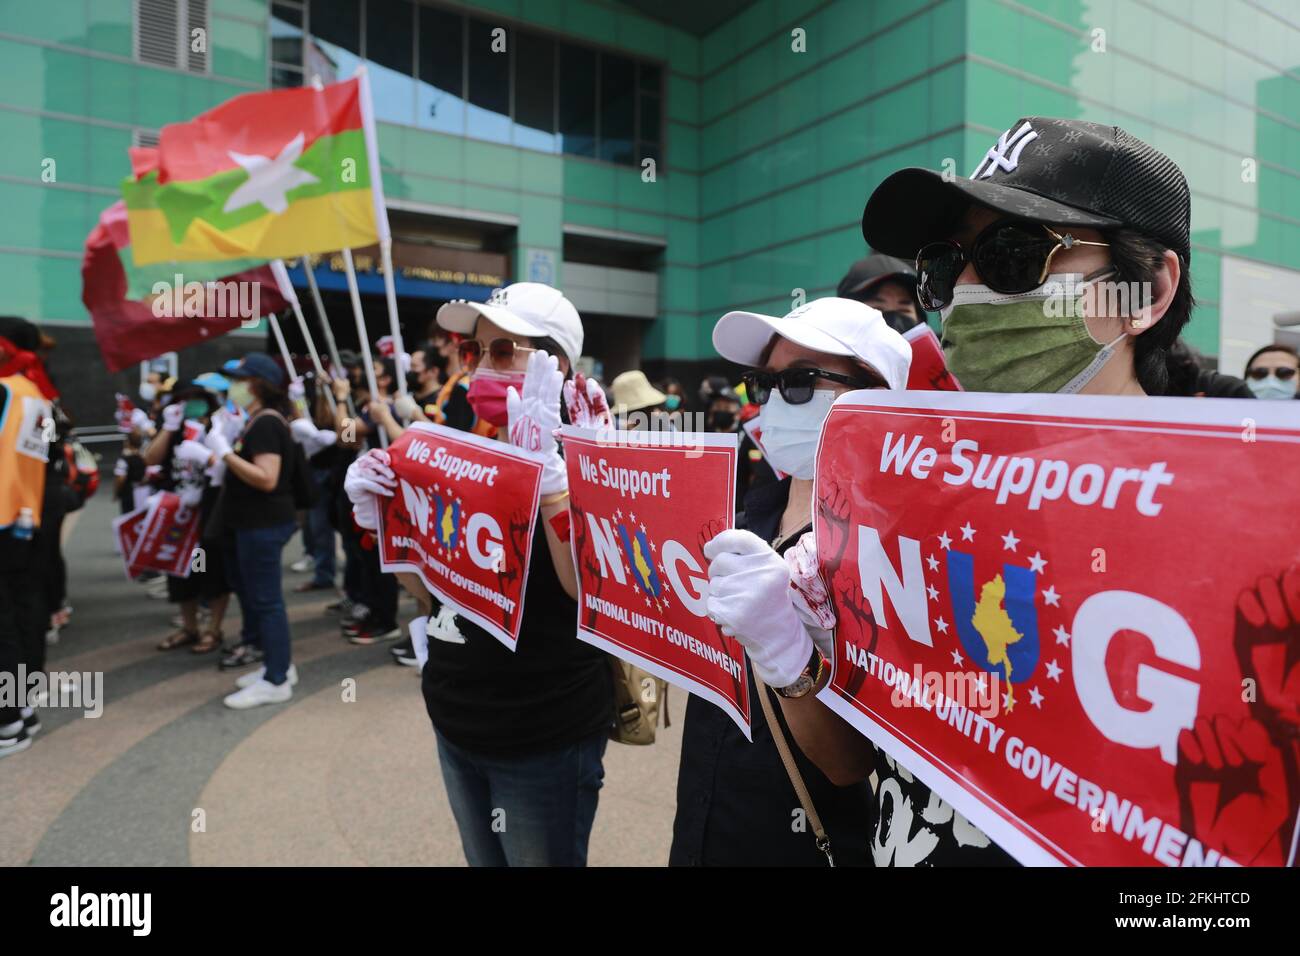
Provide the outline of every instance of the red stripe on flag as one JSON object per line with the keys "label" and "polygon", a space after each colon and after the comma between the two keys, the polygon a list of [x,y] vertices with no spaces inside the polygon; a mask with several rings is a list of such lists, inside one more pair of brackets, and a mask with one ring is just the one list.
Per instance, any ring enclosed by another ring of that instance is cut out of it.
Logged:
{"label": "red stripe on flag", "polygon": [[161,131],[159,151],[160,183],[197,180],[238,167],[229,153],[275,157],[299,133],[305,134],[304,151],[321,137],[362,128],[359,82],[354,78],[316,90],[309,87],[275,90],[238,96],[188,122],[167,125]]}

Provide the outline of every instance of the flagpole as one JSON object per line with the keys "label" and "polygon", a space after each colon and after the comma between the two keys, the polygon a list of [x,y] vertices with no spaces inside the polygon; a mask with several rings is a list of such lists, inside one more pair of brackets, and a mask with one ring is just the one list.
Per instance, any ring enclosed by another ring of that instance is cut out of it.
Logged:
{"label": "flagpole", "polygon": [[[327,347],[334,367],[340,375],[346,375],[330,322],[325,309],[309,256],[305,254],[302,259],[309,288],[326,340]],[[352,417],[356,418],[356,410],[350,392],[346,400],[349,412]]]}
{"label": "flagpole", "polygon": [[296,318],[314,367],[320,388],[325,390],[328,394],[331,411],[334,407],[335,400],[318,353],[303,313],[298,296],[289,279],[283,260],[277,259],[272,262],[272,268],[283,297],[289,301]]}
{"label": "flagpole", "polygon": [[272,313],[268,317],[273,332],[286,368],[286,373],[291,380],[295,371],[292,357],[289,351],[276,315]]}
{"label": "flagpole", "polygon": [[[344,248],[341,252],[344,259],[349,294],[354,314],[366,377],[372,402],[378,400],[379,395],[370,347],[360,300],[354,265],[350,249]],[[386,448],[388,441],[386,429],[371,420],[379,433],[381,447]]]}
{"label": "flagpole", "polygon": [[392,238],[384,238],[380,243],[384,284],[397,368],[397,383],[399,396],[406,396],[407,392],[406,378],[402,365],[402,357],[405,353],[398,317],[391,252]]}

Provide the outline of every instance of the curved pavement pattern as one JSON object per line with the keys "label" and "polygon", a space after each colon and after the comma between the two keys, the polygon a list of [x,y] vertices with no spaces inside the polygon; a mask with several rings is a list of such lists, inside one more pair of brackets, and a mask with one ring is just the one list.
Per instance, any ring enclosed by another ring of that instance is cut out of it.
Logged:
{"label": "curved pavement pattern", "polygon": [[[49,670],[103,672],[103,716],[88,719],[75,710],[43,708],[43,728],[28,751],[0,760],[0,865],[464,865],[459,839],[441,782],[434,743],[414,669],[394,666],[386,645],[364,648],[344,642],[320,592],[288,596],[299,684],[290,703],[234,712],[220,704],[236,675],[217,671],[214,654],[199,658],[185,650],[161,653],[153,647],[170,629],[171,605],[146,598],[141,587],[125,580],[108,532],[116,507],[103,492],[81,514],[67,552],[73,623],[50,650]],[[666,862],[674,811],[681,724],[676,721],[651,748],[610,745],[590,853],[592,865],[661,865]],[[685,694],[670,699],[673,716],[684,717]],[[296,536],[285,550],[286,565],[302,553]],[[355,701],[344,701],[344,680],[355,680]],[[238,611],[232,609],[226,634],[238,633]],[[287,589],[305,579],[285,569]],[[404,600],[401,614],[410,618],[413,606]]]}

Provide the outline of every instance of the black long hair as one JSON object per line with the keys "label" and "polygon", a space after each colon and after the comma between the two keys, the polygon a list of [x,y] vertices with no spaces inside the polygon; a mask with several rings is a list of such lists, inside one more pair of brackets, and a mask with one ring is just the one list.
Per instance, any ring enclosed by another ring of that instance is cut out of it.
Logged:
{"label": "black long hair", "polygon": [[[1173,351],[1180,334],[1189,322],[1195,302],[1192,290],[1189,263],[1180,258],[1181,267],[1178,284],[1169,307],[1161,319],[1134,339],[1134,368],[1139,384],[1148,395],[1165,395],[1170,393],[1171,372],[1183,365],[1186,360]],[[1130,229],[1117,229],[1106,234],[1105,238],[1109,243],[1111,260],[1120,281],[1144,283],[1153,288],[1157,274],[1161,271],[1166,247],[1157,240]]]}

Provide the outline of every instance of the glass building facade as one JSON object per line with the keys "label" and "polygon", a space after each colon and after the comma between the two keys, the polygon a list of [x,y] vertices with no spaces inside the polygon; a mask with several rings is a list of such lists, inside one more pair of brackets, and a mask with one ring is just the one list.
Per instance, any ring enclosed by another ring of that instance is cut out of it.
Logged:
{"label": "glass building facade", "polygon": [[[503,254],[513,278],[552,278],[589,314],[589,350],[611,372],[635,363],[688,378],[716,362],[709,336],[715,317],[736,306],[782,314],[800,289],[809,297],[831,293],[849,264],[866,253],[858,224],[867,194],[887,173],[909,164],[969,173],[993,140],[1021,115],[1055,115],[1120,125],[1170,155],[1187,173],[1193,194],[1193,282],[1199,305],[1186,335],[1191,344],[1239,375],[1243,351],[1269,340],[1273,314],[1295,308],[1300,292],[1300,8],[1288,0],[765,0],[724,3],[726,16],[703,18],[701,3],[595,0],[72,0],[0,0],[0,264],[7,313],[27,315],[94,360],[88,317],[80,301],[80,250],[128,170],[127,148],[240,92],[346,77],[365,61],[372,74],[386,195],[405,222],[467,223],[469,239]],[[207,31],[203,52],[182,42],[195,27]]]}

